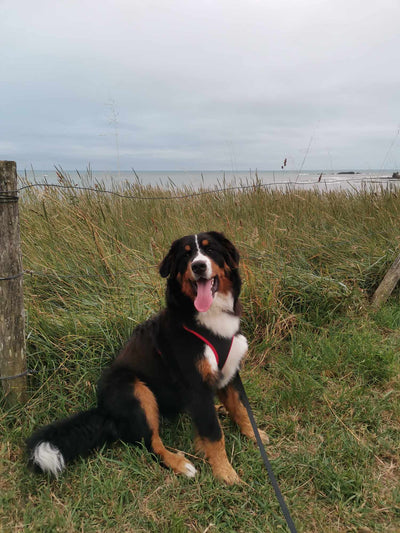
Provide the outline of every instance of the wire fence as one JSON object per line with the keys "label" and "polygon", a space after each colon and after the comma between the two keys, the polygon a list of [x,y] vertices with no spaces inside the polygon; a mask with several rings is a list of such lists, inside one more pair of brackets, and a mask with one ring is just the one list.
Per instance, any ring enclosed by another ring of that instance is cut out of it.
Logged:
{"label": "wire fence", "polygon": [[[37,188],[86,191],[94,193],[107,194],[128,200],[159,201],[178,200],[217,194],[253,190],[287,187],[287,188],[325,186],[337,184],[353,186],[353,184],[372,185],[394,184],[398,183],[400,187],[400,180],[395,177],[362,177],[354,176],[343,178],[322,179],[322,174],[317,180],[301,181],[296,180],[276,181],[265,183],[257,181],[251,184],[230,186],[226,187],[216,187],[177,195],[173,194],[158,196],[146,196],[139,194],[133,195],[108,189],[103,189],[98,186],[92,187],[82,186],[70,184],[57,184],[44,182],[40,183],[29,183],[6,193],[0,191],[0,204],[17,202],[19,198],[18,194],[24,191]],[[46,272],[42,271],[24,270],[20,273],[0,277],[0,281],[9,281],[14,280],[26,275],[35,276],[55,277],[64,279],[100,277],[99,273],[84,273],[79,274]],[[136,272],[136,270],[122,270],[113,272],[114,275],[125,274]]]}
{"label": "wire fence", "polygon": [[[94,278],[101,278],[103,274],[95,273],[84,273],[74,274],[67,272],[58,272],[36,271],[27,269],[17,274],[5,277],[0,277],[0,281],[5,281],[17,279],[23,276],[51,277],[59,279],[71,279]],[[128,274],[132,274],[138,272],[138,269],[134,269],[130,270],[113,270],[113,275],[115,276]]]}
{"label": "wire fence", "polygon": [[18,201],[17,194],[23,191],[34,188],[51,188],[58,189],[86,191],[116,196],[124,199],[152,201],[150,200],[161,201],[187,199],[189,198],[216,194],[220,193],[237,192],[255,189],[263,189],[285,187],[289,188],[302,187],[328,186],[337,184],[353,186],[352,184],[378,185],[400,183],[399,177],[381,176],[376,176],[364,177],[355,176],[343,178],[336,178],[322,179],[322,174],[318,179],[314,180],[301,181],[297,180],[273,181],[266,183],[255,180],[253,183],[220,187],[211,187],[204,190],[199,190],[182,194],[174,194],[158,196],[145,196],[141,194],[137,194],[133,195],[108,189],[100,188],[100,186],[90,187],[70,184],[40,183],[29,183],[5,194],[0,192],[0,203],[4,200],[11,201]]}

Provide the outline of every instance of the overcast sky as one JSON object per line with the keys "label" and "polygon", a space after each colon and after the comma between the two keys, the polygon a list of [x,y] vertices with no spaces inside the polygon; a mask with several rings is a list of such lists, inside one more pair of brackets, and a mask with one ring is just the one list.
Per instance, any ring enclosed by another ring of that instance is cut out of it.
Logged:
{"label": "overcast sky", "polygon": [[203,170],[278,169],[286,157],[289,169],[298,169],[304,160],[304,169],[395,169],[400,167],[400,0],[26,0],[0,0],[0,159],[17,160],[18,168],[51,169],[55,164],[67,169],[85,169],[89,163],[93,169],[182,170]]}

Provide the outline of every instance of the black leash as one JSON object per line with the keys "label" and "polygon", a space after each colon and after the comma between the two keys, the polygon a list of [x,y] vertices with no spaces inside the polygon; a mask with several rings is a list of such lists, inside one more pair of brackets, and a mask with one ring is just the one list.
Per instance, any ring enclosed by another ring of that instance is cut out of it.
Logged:
{"label": "black leash", "polygon": [[235,380],[239,390],[243,403],[246,408],[256,439],[264,464],[267,470],[270,481],[273,488],[288,527],[291,533],[297,533],[294,523],[291,517],[290,513],[280,489],[279,485],[276,479],[270,462],[267,455],[259,433],[249,401],[239,374],[238,372]]}

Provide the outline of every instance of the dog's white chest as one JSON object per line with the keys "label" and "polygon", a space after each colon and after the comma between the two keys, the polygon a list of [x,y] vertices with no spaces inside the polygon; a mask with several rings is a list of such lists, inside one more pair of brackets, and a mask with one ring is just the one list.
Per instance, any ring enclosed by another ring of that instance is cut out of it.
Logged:
{"label": "dog's white chest", "polygon": [[221,370],[219,371],[217,362],[213,350],[207,345],[204,350],[204,355],[214,373],[220,372],[220,378],[218,382],[218,388],[222,388],[226,386],[236,374],[240,364],[248,349],[247,339],[241,334],[237,333],[240,325],[240,317],[233,315],[233,298],[231,294],[225,295],[217,293],[213,304],[207,312],[198,314],[197,321],[200,325],[205,327],[215,334],[223,337],[229,339],[233,338],[231,347],[226,361]]}
{"label": "dog's white chest", "polygon": [[231,380],[234,376],[238,370],[241,361],[247,352],[248,346],[247,339],[241,334],[237,334],[233,339],[232,345],[227,359],[221,371],[221,378],[218,384],[218,388],[222,388],[226,386]]}
{"label": "dog's white chest", "polygon": [[197,321],[200,325],[205,327],[217,335],[224,337],[231,337],[239,330],[240,320],[238,316],[233,315],[233,298],[230,294],[224,295],[217,293],[215,297],[212,305],[208,311],[203,313],[199,313],[197,317]]}
{"label": "dog's white chest", "polygon": [[209,345],[205,345],[204,350],[204,358],[208,361],[211,370],[214,375],[219,373],[219,379],[217,385],[218,388],[223,388],[232,380],[239,368],[240,363],[248,349],[247,339],[241,334],[237,334],[233,338],[229,353],[225,362],[221,370],[219,370],[215,352]]}

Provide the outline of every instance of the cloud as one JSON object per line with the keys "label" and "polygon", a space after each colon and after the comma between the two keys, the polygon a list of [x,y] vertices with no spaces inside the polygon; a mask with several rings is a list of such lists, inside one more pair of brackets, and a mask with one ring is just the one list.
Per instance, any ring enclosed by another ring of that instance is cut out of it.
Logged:
{"label": "cloud", "polygon": [[[7,0],[0,3],[2,30],[0,37],[0,59],[5,75],[0,83],[0,146],[5,158],[14,158],[24,167],[48,168],[55,164],[73,168],[84,168],[89,161],[94,169],[116,167],[117,139],[121,167],[144,169],[180,168],[215,169],[237,167],[279,168],[283,156],[299,165],[312,138],[306,168],[342,167],[379,166],[400,124],[400,102],[397,95],[400,79],[398,64],[400,5],[396,0],[373,1],[279,0],[264,2],[253,0],[187,2],[183,1],[81,0],[58,3],[46,0],[12,2]],[[386,165],[395,165],[399,159],[399,145],[396,141]]]}

